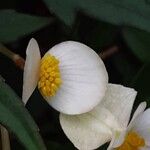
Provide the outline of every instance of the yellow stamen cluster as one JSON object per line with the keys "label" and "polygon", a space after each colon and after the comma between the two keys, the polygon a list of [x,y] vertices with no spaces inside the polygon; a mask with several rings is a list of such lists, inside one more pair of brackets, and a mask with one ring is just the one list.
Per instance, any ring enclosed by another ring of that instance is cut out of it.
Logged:
{"label": "yellow stamen cluster", "polygon": [[47,54],[42,58],[40,68],[40,76],[39,80],[38,85],[39,90],[43,96],[54,96],[56,93],[62,82],[60,74],[59,65],[59,61],[53,56],[49,54]]}
{"label": "yellow stamen cluster", "polygon": [[142,147],[145,146],[145,142],[143,138],[139,136],[136,132],[129,132],[127,136],[126,137],[125,141],[124,142],[120,147],[116,148],[116,150],[140,150],[138,149]]}

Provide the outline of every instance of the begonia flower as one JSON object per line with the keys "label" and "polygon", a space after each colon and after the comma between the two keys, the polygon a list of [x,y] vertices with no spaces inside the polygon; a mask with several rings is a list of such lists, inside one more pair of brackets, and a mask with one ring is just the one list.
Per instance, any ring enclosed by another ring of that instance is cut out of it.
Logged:
{"label": "begonia flower", "polygon": [[70,41],[63,42],[54,46],[41,58],[39,47],[35,39],[31,39],[27,48],[26,54],[26,58],[24,70],[23,87],[23,94],[22,98],[24,103],[26,104],[29,98],[37,86],[40,92],[49,105],[50,105],[55,109],[60,112],[67,114],[79,114],[87,112],[91,110],[100,103],[104,96],[107,88],[108,82],[108,77],[106,69],[104,64],[100,57],[96,53],[96,52],[87,46],[78,42]]}

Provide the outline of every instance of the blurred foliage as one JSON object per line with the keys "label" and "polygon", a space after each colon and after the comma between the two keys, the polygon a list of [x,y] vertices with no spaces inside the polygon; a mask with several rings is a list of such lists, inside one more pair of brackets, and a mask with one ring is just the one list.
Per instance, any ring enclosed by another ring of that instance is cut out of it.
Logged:
{"label": "blurred foliage", "polygon": [[136,75],[133,81],[132,82],[133,87],[138,91],[138,93],[137,102],[146,101],[149,107],[150,105],[150,87],[149,89],[150,81],[150,64],[147,64],[143,66]]}
{"label": "blurred foliage", "polygon": [[10,87],[5,84],[4,79],[3,80],[1,76],[0,78],[0,122],[12,131],[22,143],[28,150],[45,150],[45,147],[39,134],[38,128],[27,111],[26,110],[16,94],[12,91]]}
{"label": "blurred foliage", "polygon": [[[141,101],[146,101],[150,107],[150,94],[149,90],[150,78],[150,53],[149,49],[150,37],[150,4],[149,0],[145,0],[141,1],[137,0],[132,1],[126,0],[94,0],[96,1],[88,0],[34,0],[30,1],[22,0],[23,1],[15,0],[0,1],[0,42],[1,42],[14,52],[19,54],[25,58],[25,52],[28,41],[32,37],[36,38],[40,46],[41,52],[43,54],[51,47],[57,43],[67,40],[75,40],[83,43],[91,47],[98,53],[109,50],[114,46],[118,47],[118,52],[108,57],[104,61],[109,74],[109,82],[116,83],[135,88],[138,92],[137,99],[133,111]],[[38,126],[47,149],[56,150],[66,149],[73,150],[75,149],[71,142],[67,139],[60,126],[59,121],[59,114],[48,105],[43,99],[36,89],[26,107],[34,119]],[[22,85],[22,73],[9,59],[4,56],[0,55],[0,63],[1,65],[0,74],[5,77],[7,82],[15,91],[21,97]],[[11,134],[11,143],[12,149],[17,150],[23,149],[22,145],[19,144],[13,134]],[[20,114],[15,115],[17,121],[21,123],[26,120],[19,120]],[[31,121],[30,125],[21,127],[29,128],[33,121]],[[98,149],[106,149],[107,145],[106,145]],[[28,133],[29,131],[24,130],[19,133],[25,132]],[[9,101],[15,101],[16,97]],[[14,131],[18,137],[19,131],[17,134],[14,129]],[[11,130],[13,126],[9,126]],[[35,141],[30,140],[34,143]]]}
{"label": "blurred foliage", "polygon": [[24,36],[38,29],[39,29],[48,24],[52,21],[50,18],[40,17],[32,16],[20,13],[18,13],[13,10],[1,10],[0,13],[0,41],[2,42],[6,42],[13,41],[19,38],[20,37]]}
{"label": "blurred foliage", "polygon": [[149,19],[150,9],[149,4],[145,1],[133,0],[135,1],[125,0],[114,0],[116,1],[110,0],[94,0],[96,1],[88,0],[44,0],[50,10],[54,12],[59,17],[67,24],[72,24],[74,20],[75,15],[75,11],[82,10],[88,14],[101,20],[104,21],[118,25],[122,25],[122,24],[134,26],[148,31],[150,32],[150,23]]}
{"label": "blurred foliage", "polygon": [[129,46],[133,52],[140,60],[146,63],[146,62],[150,62],[150,49],[149,51],[150,47],[150,33],[140,30],[133,28],[131,28],[127,27],[123,29],[123,34],[126,41]]}

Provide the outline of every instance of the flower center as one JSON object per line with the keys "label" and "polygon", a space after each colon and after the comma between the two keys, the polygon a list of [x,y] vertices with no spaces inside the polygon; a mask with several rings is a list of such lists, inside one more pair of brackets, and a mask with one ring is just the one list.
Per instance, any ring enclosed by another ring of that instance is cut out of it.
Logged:
{"label": "flower center", "polygon": [[53,56],[49,54],[47,54],[41,59],[40,70],[40,76],[39,80],[38,85],[39,90],[43,96],[54,96],[59,88],[62,82],[60,74],[59,65],[59,60],[58,60]]}
{"label": "flower center", "polygon": [[119,147],[115,149],[118,150],[138,150],[138,148],[145,146],[145,142],[143,138],[139,136],[136,132],[129,132],[125,139],[124,143]]}

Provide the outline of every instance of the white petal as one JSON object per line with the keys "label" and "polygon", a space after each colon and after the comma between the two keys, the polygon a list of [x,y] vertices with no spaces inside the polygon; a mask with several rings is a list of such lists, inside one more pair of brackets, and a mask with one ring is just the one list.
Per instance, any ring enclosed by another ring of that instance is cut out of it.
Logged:
{"label": "white petal", "polygon": [[128,126],[128,130],[127,128],[128,131],[131,130],[132,127],[134,126],[135,120],[139,115],[143,113],[146,107],[146,102],[141,102],[143,103],[140,103],[138,107],[134,113],[132,118]]}
{"label": "white petal", "polygon": [[[135,100],[136,92],[135,90],[118,85],[108,84],[108,88],[106,92],[106,94],[102,102],[97,106],[90,112],[85,114],[74,116],[65,115],[61,114],[60,118],[60,122],[62,127],[64,131],[67,136],[77,148],[82,149],[94,149],[98,147],[104,143],[108,140],[112,138],[112,134],[106,134],[106,135],[101,131],[102,133],[97,135],[98,131],[98,128],[103,126],[104,125],[106,126],[108,131],[112,133],[112,131],[117,130],[118,134],[120,132],[120,135],[116,136],[116,133],[113,139],[113,141],[110,146],[110,149],[115,146],[117,146],[123,142],[126,131],[123,131],[123,130],[122,126],[126,128],[125,124],[127,124],[130,116],[131,111],[134,100]],[[95,132],[94,132],[90,129],[95,128]],[[99,126],[96,129],[95,126]],[[91,138],[90,139],[88,135],[90,135]],[[92,136],[97,137],[98,138],[92,138],[94,137]],[[91,139],[95,139],[93,140],[91,142]],[[124,123],[125,120],[127,123]],[[119,121],[119,125],[118,123],[117,121]],[[122,129],[123,132],[121,132]],[[110,138],[105,138],[108,137]]]}
{"label": "white petal", "polygon": [[26,51],[26,58],[24,70],[23,81],[23,90],[22,99],[25,104],[26,104],[29,98],[35,89],[36,88],[39,77],[39,69],[41,57],[40,54],[39,47],[35,39],[32,38],[29,43]]}
{"label": "white petal", "polygon": [[108,148],[106,149],[109,150],[114,150],[114,148],[116,148],[120,146],[124,141],[125,137],[127,133],[127,131],[125,130],[121,132],[117,131],[115,131],[112,136],[112,139],[110,143]]}
{"label": "white petal", "polygon": [[[111,84],[109,84],[108,87],[106,94],[102,102],[102,103],[117,119],[121,127],[124,129],[126,128],[129,121],[132,108],[137,92],[133,89],[125,87],[121,85]],[[115,128],[114,130],[116,130]]]}
{"label": "white petal", "polygon": [[150,150],[150,147],[148,146],[146,146],[139,149],[140,150]]}
{"label": "white petal", "polygon": [[116,132],[113,133],[113,137],[110,144],[108,148],[108,150],[111,150],[118,147],[124,142],[125,136],[126,136],[129,131],[130,133],[130,130],[133,130],[133,127],[135,123],[135,118],[137,118],[144,110],[146,106],[146,103],[144,102],[142,102],[138,107],[135,112],[130,123],[129,124],[129,125],[126,130],[125,130],[121,132],[116,131]]}
{"label": "white petal", "polygon": [[74,145],[76,147],[81,150],[90,150],[98,148],[98,147],[107,142],[111,140],[112,133],[111,131],[111,127],[114,128],[114,127],[118,128],[117,122],[110,112],[102,106],[100,105],[99,105],[96,107],[90,112],[84,114],[78,115],[70,115],[60,114],[60,123],[63,130],[66,135],[71,141]]}
{"label": "white petal", "polygon": [[48,97],[46,98],[48,102],[52,107],[61,112],[67,114],[79,114],[87,112],[93,109],[102,99],[104,97],[107,86],[108,81],[108,77],[107,72],[103,63],[99,56],[90,48],[83,44],[77,42],[69,41],[68,42],[64,42],[57,45],[50,49],[49,53],[50,53],[56,57],[60,62],[60,69],[62,81],[63,82],[60,88],[55,96],[51,98]]}
{"label": "white petal", "polygon": [[148,109],[142,113],[137,117],[135,119],[133,122],[133,125],[132,130],[133,130],[138,133],[141,137],[143,137],[146,143],[146,145],[150,146],[150,109]]}

